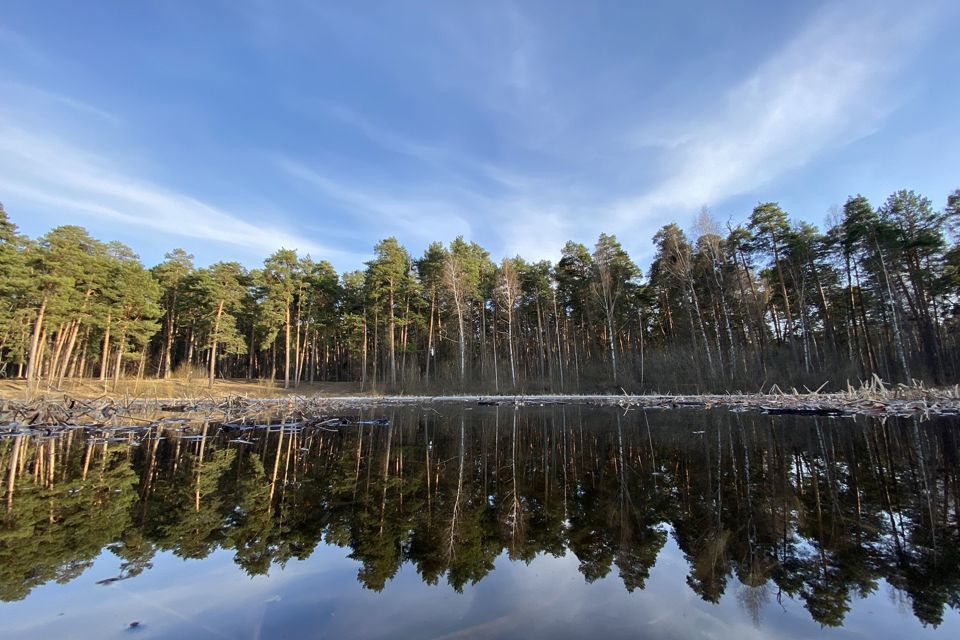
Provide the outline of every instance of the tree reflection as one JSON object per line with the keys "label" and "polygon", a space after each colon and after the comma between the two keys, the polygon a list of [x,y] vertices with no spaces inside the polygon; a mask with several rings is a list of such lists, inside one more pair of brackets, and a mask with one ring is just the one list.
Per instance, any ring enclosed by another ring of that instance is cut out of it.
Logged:
{"label": "tree reflection", "polygon": [[922,623],[939,625],[947,608],[960,609],[958,426],[947,421],[788,418],[714,411],[629,412],[573,406],[396,409],[387,425],[362,422],[334,430],[293,426],[256,430],[247,442],[238,442],[210,424],[186,432],[158,429],[142,434],[83,437],[81,432],[0,438],[0,464],[6,488],[0,538],[0,600],[20,600],[46,581],[67,582],[83,572],[104,547],[121,559],[118,581],[148,571],[158,550],[197,560],[217,549],[233,550],[235,562],[252,576],[293,559],[307,558],[320,543],[342,547],[360,564],[357,578],[366,588],[382,591],[404,563],[411,564],[427,584],[444,580],[458,591],[488,575],[500,555],[528,563],[539,554],[573,554],[587,583],[616,574],[628,591],[642,590],[670,535],[688,562],[687,585],[705,601],[717,603],[728,590],[756,621],[771,598],[796,597],[821,625],[841,625],[854,600],[876,591],[882,579],[899,592]]}

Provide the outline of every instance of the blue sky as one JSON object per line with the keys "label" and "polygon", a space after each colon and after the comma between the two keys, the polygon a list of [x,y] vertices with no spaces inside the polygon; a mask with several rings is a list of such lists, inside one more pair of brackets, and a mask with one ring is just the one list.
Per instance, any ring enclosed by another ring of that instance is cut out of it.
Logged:
{"label": "blue sky", "polygon": [[463,235],[487,247],[496,260],[505,255],[555,259],[567,238],[591,245],[601,231],[616,234],[641,265],[649,261],[651,236],[667,221],[688,228],[703,205],[721,221],[741,222],[758,201],[777,200],[795,218],[822,224],[831,207],[860,191],[877,203],[897,188],[915,188],[942,206],[949,191],[960,186],[960,82],[960,4],[949,0],[820,2],[572,2],[336,2],[249,0],[186,2],[42,2],[7,0],[0,16],[0,200],[23,231],[35,236],[58,224],[82,224],[98,237],[126,241],[151,265],[177,245],[195,254],[198,264],[233,258],[253,266],[280,245],[329,260],[340,270],[359,268],[377,240],[392,234],[418,255],[430,241]]}

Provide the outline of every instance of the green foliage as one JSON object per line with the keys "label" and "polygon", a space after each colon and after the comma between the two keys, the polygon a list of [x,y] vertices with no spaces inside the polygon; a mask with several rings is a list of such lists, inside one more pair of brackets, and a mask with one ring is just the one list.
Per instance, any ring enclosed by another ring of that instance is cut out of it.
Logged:
{"label": "green foliage", "polygon": [[139,369],[168,376],[173,369],[208,369],[226,377],[282,378],[288,386],[305,379],[351,381],[393,392],[496,391],[543,391],[724,391],[769,385],[843,388],[847,382],[878,375],[886,381],[941,383],[960,381],[960,253],[945,234],[960,227],[960,190],[949,194],[941,211],[920,194],[901,189],[875,209],[863,195],[850,196],[825,230],[794,219],[775,201],[757,204],[744,224],[721,230],[705,208],[688,231],[676,223],[665,224],[653,238],[654,253],[646,279],[616,237],[602,233],[592,249],[571,241],[564,246],[556,263],[513,257],[495,264],[483,247],[460,236],[446,246],[434,241],[417,260],[395,237],[378,242],[364,270],[339,276],[330,264],[281,248],[250,272],[232,261],[199,268],[183,250],[174,250],[147,272],[129,247],[98,241],[76,226],[57,227],[33,243],[0,211],[0,375],[26,374],[56,385],[65,375],[98,376],[123,375],[111,363],[139,360]]}

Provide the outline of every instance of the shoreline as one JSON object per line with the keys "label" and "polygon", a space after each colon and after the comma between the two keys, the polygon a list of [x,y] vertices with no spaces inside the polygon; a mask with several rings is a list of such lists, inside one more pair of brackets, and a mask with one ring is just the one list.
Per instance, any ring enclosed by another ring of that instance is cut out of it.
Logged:
{"label": "shoreline", "polygon": [[764,414],[831,417],[930,417],[960,415],[960,395],[957,388],[929,389],[902,386],[890,388],[875,384],[844,392],[818,393],[713,394],[552,394],[336,395],[311,394],[276,397],[252,397],[241,395],[158,398],[104,395],[98,398],[78,398],[66,393],[44,395],[29,401],[4,395],[0,397],[0,426],[13,428],[89,426],[116,424],[126,421],[150,424],[181,419],[227,422],[269,416],[305,420],[339,410],[457,403],[478,406],[566,406],[617,407],[623,410],[720,409],[736,412],[756,411]]}

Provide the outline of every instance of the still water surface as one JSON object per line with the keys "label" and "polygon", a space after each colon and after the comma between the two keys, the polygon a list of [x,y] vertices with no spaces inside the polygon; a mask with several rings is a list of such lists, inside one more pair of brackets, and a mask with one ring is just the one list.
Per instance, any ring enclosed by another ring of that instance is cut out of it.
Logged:
{"label": "still water surface", "polygon": [[457,405],[390,408],[345,415],[351,424],[227,431],[215,425],[90,437],[78,429],[58,436],[0,437],[0,463],[6,491],[0,526],[0,638],[471,638],[646,637],[651,638],[960,637],[959,422],[778,417],[716,410],[629,411],[584,406],[498,407]]}

